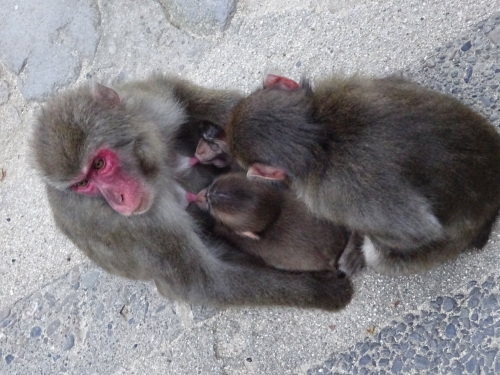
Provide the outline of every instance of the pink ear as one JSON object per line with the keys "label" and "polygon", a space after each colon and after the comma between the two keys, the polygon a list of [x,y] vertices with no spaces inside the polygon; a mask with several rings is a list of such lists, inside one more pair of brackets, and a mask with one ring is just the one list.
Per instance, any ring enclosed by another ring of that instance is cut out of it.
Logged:
{"label": "pink ear", "polygon": [[282,181],[286,179],[286,174],[283,170],[279,168],[266,165],[262,164],[256,163],[249,167],[247,173],[247,177],[250,177],[265,178],[263,179]]}
{"label": "pink ear", "polygon": [[95,99],[103,103],[108,105],[110,107],[114,107],[120,104],[120,99],[118,95],[114,90],[103,85],[97,83],[92,89],[92,93]]}
{"label": "pink ear", "polygon": [[265,77],[264,84],[263,83],[264,88],[276,88],[288,91],[292,91],[296,90],[300,88],[300,85],[296,82],[288,78],[280,76],[269,74]]}

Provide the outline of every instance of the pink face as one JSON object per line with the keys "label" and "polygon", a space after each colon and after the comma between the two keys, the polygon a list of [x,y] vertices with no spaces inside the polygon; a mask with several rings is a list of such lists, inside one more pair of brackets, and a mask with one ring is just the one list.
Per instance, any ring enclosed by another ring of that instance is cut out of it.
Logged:
{"label": "pink face", "polygon": [[134,214],[139,214],[148,210],[150,206],[150,193],[143,185],[141,181],[126,174],[121,171],[117,155],[111,150],[103,148],[97,151],[87,164],[84,169],[81,175],[71,187],[72,190],[78,193],[93,196],[103,196],[112,208],[121,214],[128,216]]}

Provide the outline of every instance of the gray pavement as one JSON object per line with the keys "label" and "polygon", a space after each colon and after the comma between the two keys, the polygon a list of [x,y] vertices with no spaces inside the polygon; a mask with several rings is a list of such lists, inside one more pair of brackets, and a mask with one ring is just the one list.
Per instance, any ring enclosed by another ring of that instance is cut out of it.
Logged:
{"label": "gray pavement", "polygon": [[454,95],[490,119],[493,124],[500,128],[500,0],[478,1],[359,1],[279,0],[199,1],[201,8],[179,8],[181,1],[125,0],[55,0],[51,2],[0,0],[0,374],[9,374],[355,374],[500,374],[500,224],[496,228],[485,250],[472,252],[422,275],[388,278],[366,270],[355,279],[356,295],[352,303],[339,313],[283,308],[232,308],[221,311],[162,299],[151,284],[121,279],[98,269],[55,229],[40,180],[31,166],[28,143],[32,122],[43,100],[63,88],[72,87],[90,78],[105,81],[118,77],[143,77],[153,71],[171,71],[206,86],[236,88],[248,91],[258,86],[265,72],[270,71],[298,78],[305,73],[314,78],[337,72],[358,72],[379,76],[399,72],[427,86]]}

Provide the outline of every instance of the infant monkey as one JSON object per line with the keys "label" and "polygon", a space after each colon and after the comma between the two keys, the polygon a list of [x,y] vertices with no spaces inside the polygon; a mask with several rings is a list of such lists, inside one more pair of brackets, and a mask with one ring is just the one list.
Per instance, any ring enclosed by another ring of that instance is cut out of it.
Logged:
{"label": "infant monkey", "polygon": [[218,168],[233,167],[237,168],[237,165],[229,155],[227,144],[225,138],[225,133],[223,129],[213,123],[205,122],[204,130],[203,130],[202,135],[197,145],[194,158],[202,164],[211,164]]}
{"label": "infant monkey", "polygon": [[315,271],[336,269],[336,261],[346,246],[349,235],[346,229],[327,221],[313,216],[302,202],[298,201],[292,193],[260,180],[248,180],[244,173],[231,173],[218,176],[209,187],[190,197],[202,210],[208,211],[215,220],[214,232],[245,252],[260,258],[268,265],[280,269],[295,271]]}

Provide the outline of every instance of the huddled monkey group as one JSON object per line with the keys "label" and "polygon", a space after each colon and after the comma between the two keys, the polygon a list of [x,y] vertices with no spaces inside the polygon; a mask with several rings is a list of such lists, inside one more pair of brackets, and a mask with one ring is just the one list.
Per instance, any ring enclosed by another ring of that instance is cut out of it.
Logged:
{"label": "huddled monkey group", "polygon": [[335,77],[312,84],[306,79],[299,83],[284,77],[268,75],[262,87],[246,97],[237,91],[207,89],[172,76],[154,75],[147,79],[107,87],[94,82],[56,96],[43,106],[34,128],[32,144],[37,167],[43,177],[56,225],[81,250],[104,270],[129,278],[154,281],[161,295],[198,304],[235,305],[281,305],[338,310],[349,304],[354,292],[349,278],[365,266],[383,274],[398,275],[423,271],[471,248],[481,248],[486,244],[500,209],[500,134],[485,119],[455,99],[400,78]]}

